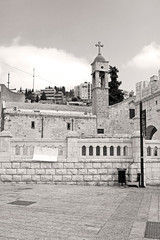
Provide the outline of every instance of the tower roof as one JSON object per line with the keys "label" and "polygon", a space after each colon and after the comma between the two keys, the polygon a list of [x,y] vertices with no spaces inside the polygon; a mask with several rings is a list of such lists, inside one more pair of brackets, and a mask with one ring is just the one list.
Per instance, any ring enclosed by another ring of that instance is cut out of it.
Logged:
{"label": "tower roof", "polygon": [[104,57],[100,54],[98,54],[94,61],[101,62],[105,62],[106,61]]}
{"label": "tower roof", "polygon": [[94,60],[94,62],[106,62],[105,58],[101,55],[101,54],[100,52]]}

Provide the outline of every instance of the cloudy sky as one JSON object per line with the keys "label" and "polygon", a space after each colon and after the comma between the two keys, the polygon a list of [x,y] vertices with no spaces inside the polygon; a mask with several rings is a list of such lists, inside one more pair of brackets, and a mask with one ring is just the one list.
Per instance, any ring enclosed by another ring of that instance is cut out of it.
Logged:
{"label": "cloudy sky", "polygon": [[148,81],[152,75],[157,75],[160,68],[160,16],[159,12],[160,6],[160,0],[0,0],[0,83],[7,84],[8,72],[10,72],[10,87],[19,89],[21,87],[24,89],[33,87],[33,68],[35,68],[35,90],[49,86],[65,86],[69,89],[85,81],[91,81],[91,66],[90,66],[97,54],[97,50],[94,44],[100,41],[104,44],[102,51],[102,55],[109,61],[110,65],[118,67],[119,71],[119,80],[122,81],[122,88],[126,90],[135,90],[135,83],[141,81]]}

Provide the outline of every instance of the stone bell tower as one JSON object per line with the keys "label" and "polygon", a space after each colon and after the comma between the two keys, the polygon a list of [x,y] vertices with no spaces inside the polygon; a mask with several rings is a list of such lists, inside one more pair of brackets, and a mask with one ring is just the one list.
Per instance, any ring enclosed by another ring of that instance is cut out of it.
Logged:
{"label": "stone bell tower", "polygon": [[94,46],[98,47],[98,54],[93,63],[91,64],[92,68],[92,114],[97,116],[97,130],[100,129],[101,133],[104,133],[104,128],[105,130],[104,124],[105,126],[105,121],[109,116],[108,105],[109,107],[109,97],[108,78],[108,64],[109,62],[105,60],[105,59],[101,54],[101,47],[103,47],[103,45],[101,45],[101,42],[97,42],[99,43]]}

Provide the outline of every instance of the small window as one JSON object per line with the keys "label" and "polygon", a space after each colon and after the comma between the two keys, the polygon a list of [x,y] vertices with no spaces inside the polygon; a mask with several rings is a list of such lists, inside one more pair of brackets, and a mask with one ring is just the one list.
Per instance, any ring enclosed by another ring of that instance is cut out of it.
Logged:
{"label": "small window", "polygon": [[103,148],[103,156],[107,156],[107,147],[105,145]]}
{"label": "small window", "polygon": [[104,134],[104,129],[97,129],[97,133],[100,134]]}
{"label": "small window", "polygon": [[31,121],[31,128],[34,129],[35,129],[35,121]]}
{"label": "small window", "polygon": [[124,146],[123,151],[123,155],[126,156],[128,155],[128,147],[126,146]]}
{"label": "small window", "polygon": [[58,155],[63,155],[63,148],[64,147],[60,146],[58,148]]}
{"label": "small window", "polygon": [[86,146],[82,146],[82,156],[86,156]]}
{"label": "small window", "polygon": [[147,156],[151,156],[151,148],[150,145],[147,149]]}
{"label": "small window", "polygon": [[154,149],[154,156],[157,156],[158,154],[158,148],[156,146]]}
{"label": "small window", "polygon": [[23,155],[28,155],[28,147],[24,145],[23,148]]}
{"label": "small window", "polygon": [[110,148],[110,156],[114,156],[114,147],[112,145]]}
{"label": "small window", "polygon": [[100,147],[98,145],[96,148],[96,156],[100,156]]}
{"label": "small window", "polygon": [[15,148],[15,155],[20,155],[20,146],[16,145]]}
{"label": "small window", "polygon": [[89,149],[89,156],[93,156],[93,146],[90,146]]}
{"label": "small window", "polygon": [[71,123],[67,123],[67,130],[71,130]]}
{"label": "small window", "polygon": [[121,154],[121,149],[119,145],[117,148],[117,156],[120,156]]}
{"label": "small window", "polygon": [[134,118],[135,116],[135,109],[129,109],[129,115],[130,119]]}

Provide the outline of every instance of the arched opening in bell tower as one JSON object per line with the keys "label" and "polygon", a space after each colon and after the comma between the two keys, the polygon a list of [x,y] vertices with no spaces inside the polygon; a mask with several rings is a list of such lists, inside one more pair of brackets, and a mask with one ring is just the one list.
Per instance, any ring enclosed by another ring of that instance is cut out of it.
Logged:
{"label": "arched opening in bell tower", "polygon": [[105,72],[100,71],[99,73],[100,85],[99,87],[101,88],[105,88]]}
{"label": "arched opening in bell tower", "polygon": [[146,130],[146,135],[145,139],[147,140],[151,140],[153,136],[157,131],[157,128],[155,126],[151,125],[147,127]]}

